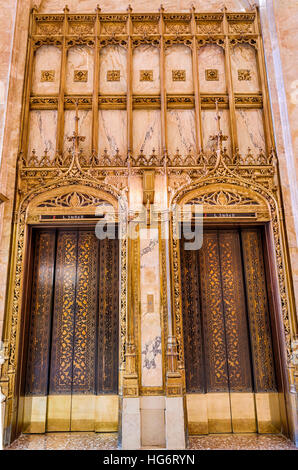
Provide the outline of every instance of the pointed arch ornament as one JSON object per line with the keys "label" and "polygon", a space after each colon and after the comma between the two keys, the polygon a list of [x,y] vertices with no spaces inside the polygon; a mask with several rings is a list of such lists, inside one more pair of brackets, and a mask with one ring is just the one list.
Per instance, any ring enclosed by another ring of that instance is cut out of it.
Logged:
{"label": "pointed arch ornament", "polygon": [[[119,383],[122,388],[122,377],[121,372],[125,366],[127,299],[128,266],[127,253],[128,246],[127,231],[127,186],[123,187],[123,180],[120,189],[110,183],[104,178],[96,178],[86,169],[82,169],[77,157],[77,153],[75,152],[68,168],[57,168],[58,175],[53,179],[49,178],[47,169],[39,174],[39,178],[30,181],[30,176],[26,182],[21,179],[23,168],[22,155],[20,155],[18,168],[19,180],[19,190],[16,197],[16,209],[14,219],[13,244],[10,271],[10,283],[7,307],[8,316],[7,335],[6,342],[9,346],[7,359],[2,368],[2,375],[3,381],[6,385],[3,389],[7,398],[8,408],[6,415],[6,423],[11,422],[13,411],[14,393],[22,323],[23,295],[25,276],[26,254],[28,238],[28,230],[31,225],[42,227],[41,216],[44,214],[75,215],[76,223],[80,223],[80,214],[94,216],[97,205],[104,206],[105,220],[118,223],[118,229],[120,248],[119,328],[119,342],[120,356],[119,367],[120,379]],[[32,185],[28,191],[28,181]]]}
{"label": "pointed arch ornament", "polygon": [[[283,332],[290,386],[293,380],[292,374],[295,368],[296,344],[293,334],[293,327],[290,309],[290,288],[287,276],[287,263],[283,235],[283,215],[277,173],[278,174],[276,155],[272,159],[270,178],[265,182],[259,182],[258,171],[250,173],[249,177],[241,175],[240,167],[227,165],[224,160],[222,151],[217,150],[217,161],[214,167],[203,168],[200,175],[193,178],[189,175],[179,187],[173,178],[173,186],[169,177],[169,185],[170,203],[172,216],[171,227],[172,234],[171,241],[173,291],[173,309],[174,327],[177,344],[178,360],[179,367],[184,377],[184,352],[183,339],[180,264],[180,254],[179,237],[177,231],[179,220],[184,211],[178,212],[172,209],[176,206],[191,205],[195,203],[203,204],[204,212],[239,212],[244,213],[255,212],[254,222],[268,222],[270,226],[271,237],[274,247],[275,257],[276,275],[278,282],[278,294],[279,302],[278,309],[280,313],[283,327]],[[221,221],[234,220],[231,218],[221,218]]]}

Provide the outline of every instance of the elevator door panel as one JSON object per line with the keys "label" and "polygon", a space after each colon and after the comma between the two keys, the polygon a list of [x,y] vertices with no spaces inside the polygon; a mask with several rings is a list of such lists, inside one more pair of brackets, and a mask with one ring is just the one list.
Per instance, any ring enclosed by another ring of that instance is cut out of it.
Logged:
{"label": "elevator door panel", "polygon": [[197,414],[196,409],[201,408],[201,415],[206,414],[206,425],[192,426],[195,432],[219,432],[244,431],[249,432],[257,430],[255,401],[261,400],[264,405],[269,396],[259,395],[255,398],[254,393],[261,392],[273,393],[276,407],[276,387],[265,272],[261,231],[257,229],[205,230],[202,248],[198,251],[184,251],[184,240],[181,240],[181,273],[186,383],[187,396],[191,416]]}
{"label": "elevator door panel", "polygon": [[[36,233],[32,290],[31,314],[26,381],[25,414],[26,428],[31,432],[82,430],[97,430],[96,416],[103,416],[102,407],[107,401],[102,395],[118,395],[118,285],[119,281],[118,246],[117,240],[98,240],[93,230],[50,230]],[[40,422],[38,426],[34,423],[28,426],[28,420],[37,419],[36,413]]]}

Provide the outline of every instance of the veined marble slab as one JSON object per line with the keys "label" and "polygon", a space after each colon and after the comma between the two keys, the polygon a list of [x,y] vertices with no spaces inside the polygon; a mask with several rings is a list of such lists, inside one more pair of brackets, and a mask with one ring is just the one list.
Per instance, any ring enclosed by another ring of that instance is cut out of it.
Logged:
{"label": "veined marble slab", "polygon": [[[182,45],[174,45],[166,50],[165,58],[166,78],[166,87],[167,93],[193,93],[194,88],[193,86],[192,63],[192,59],[191,50],[189,47]],[[173,81],[172,72],[174,70],[185,70],[185,81]]]}
{"label": "veined marble slab", "polygon": [[[33,74],[32,93],[38,95],[45,95],[58,94],[59,90],[60,79],[61,59],[61,51],[59,48],[52,46],[42,46],[36,51],[35,60],[34,70]],[[55,73],[53,82],[41,82],[41,71],[54,71]]]}
{"label": "veined marble slab", "polygon": [[[222,2],[218,0],[210,0],[207,2],[203,0],[164,0],[163,5],[165,9],[173,12],[182,11],[188,12],[193,3],[197,11],[217,11],[222,6]],[[151,0],[149,3],[148,0],[131,0],[130,3],[133,9],[138,12],[158,12],[160,5],[160,0]],[[71,12],[94,12],[94,0],[68,0],[68,6]],[[103,12],[126,12],[128,4],[128,2],[120,2],[113,0],[101,0],[100,5]],[[40,0],[35,3],[41,3],[41,12],[52,12],[56,13],[62,11],[65,5],[65,0]],[[245,8],[249,8],[251,5],[248,0],[226,0],[225,5],[229,11],[245,11]]]}
{"label": "veined marble slab", "polygon": [[30,158],[31,153],[34,148],[38,157],[42,157],[44,155],[44,151],[48,149],[49,155],[51,158],[54,156],[56,148],[57,117],[57,110],[30,110],[29,125],[29,133],[28,154]]}
{"label": "veined marble slab", "polygon": [[170,155],[175,155],[178,148],[181,155],[187,155],[190,149],[194,152],[196,144],[195,127],[195,115],[194,110],[182,110],[174,109],[172,110],[168,110],[167,115],[168,146],[168,151]]}
{"label": "veined marble slab", "polygon": [[[99,59],[100,63],[100,67],[99,88],[100,94],[117,94],[126,93],[127,89],[127,53],[125,49],[117,45],[112,45],[104,48],[100,51]],[[111,70],[120,70],[120,81],[107,81],[107,72]]]}
{"label": "veined marble slab", "polygon": [[[66,84],[66,94],[85,94],[92,93],[93,89],[94,56],[93,51],[90,47],[86,46],[74,46],[69,49],[67,59]],[[88,71],[88,78],[87,82],[74,81],[74,70],[84,71]]]}
{"label": "veined marble slab", "polygon": [[[87,153],[91,153],[92,141],[92,110],[79,110],[79,133],[81,136],[85,136],[85,142],[80,143],[80,147]],[[72,135],[75,127],[75,110],[66,110],[65,113],[64,138],[64,151],[67,151],[69,147],[71,147],[72,143],[68,142],[67,138]]]}
{"label": "veined marble slab", "polygon": [[[156,94],[160,93],[160,56],[159,49],[155,47],[148,45],[143,45],[136,48],[133,53],[133,93],[138,94]],[[153,70],[153,81],[140,81],[140,70]]]}
{"label": "veined marble slab", "polygon": [[149,155],[152,153],[152,149],[155,148],[157,154],[161,154],[161,125],[160,110],[149,110],[133,110],[133,151],[135,155],[139,154],[140,150],[143,150],[144,155]]}
{"label": "veined marble slab", "polygon": [[249,146],[251,149],[253,154],[258,154],[261,148],[265,152],[265,139],[263,121],[263,111],[260,109],[236,109],[237,134],[238,132],[239,149],[240,153],[244,155],[247,154],[248,148]]}
{"label": "veined marble slab", "polygon": [[[215,118],[216,115],[214,110],[205,109],[207,110],[202,110],[202,117],[203,137],[203,141],[204,151],[212,151],[214,144],[210,138],[211,135],[214,135],[218,133],[217,126],[217,122]],[[220,123],[223,134],[228,136],[228,140],[223,143],[224,147],[226,147],[229,154],[231,147],[230,127],[229,118],[229,110],[220,110],[220,114],[221,118]]]}
{"label": "veined marble slab", "polygon": [[[216,45],[212,44],[208,44],[205,46],[200,48],[198,52],[198,60],[199,76],[200,92],[205,93],[225,93],[226,91],[225,62],[224,54],[223,49]],[[213,69],[218,70],[218,81],[210,81],[206,80],[206,69]]]}
{"label": "veined marble slab", "polygon": [[[159,250],[158,229],[153,228],[151,229],[140,229],[140,261],[141,303],[141,340],[142,362],[142,385],[147,387],[162,386],[162,342],[160,312],[160,281],[159,258]],[[152,309],[148,308],[148,295],[153,296],[153,302]]]}
{"label": "veined marble slab", "polygon": [[99,144],[98,149],[100,156],[106,148],[110,155],[114,155],[118,147],[121,156],[125,159],[127,152],[127,115],[126,110],[99,110],[99,119],[98,138]]}
{"label": "veined marble slab", "polygon": [[[232,73],[234,92],[239,93],[251,93],[258,92],[260,88],[258,76],[258,73],[256,57],[256,53],[253,47],[247,44],[240,44],[231,49],[231,59]],[[250,70],[251,80],[238,80],[238,70]]]}

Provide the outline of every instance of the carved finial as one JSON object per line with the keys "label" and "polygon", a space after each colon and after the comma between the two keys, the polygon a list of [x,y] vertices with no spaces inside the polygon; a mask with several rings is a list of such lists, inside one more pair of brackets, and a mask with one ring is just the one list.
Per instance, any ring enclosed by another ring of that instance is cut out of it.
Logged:
{"label": "carved finial", "polygon": [[101,9],[98,3],[95,10],[95,11],[99,13],[101,12]]}
{"label": "carved finial", "polygon": [[129,4],[127,9],[128,13],[131,13],[133,10],[131,6],[131,4]]}
{"label": "carved finial", "polygon": [[160,10],[160,13],[164,13],[165,10],[162,3],[160,6],[159,12]]}
{"label": "carved finial", "polygon": [[39,9],[37,5],[35,4],[34,4],[31,11],[33,12],[31,13],[37,14]]}
{"label": "carved finial", "polygon": [[225,4],[224,3],[220,9],[221,11],[226,12],[227,10],[227,8]]}
{"label": "carved finial", "polygon": [[63,10],[63,11],[65,14],[69,13],[70,10],[69,9],[68,5],[66,4]]}
{"label": "carved finial", "polygon": [[195,13],[195,5],[193,4],[191,4],[191,12]]}

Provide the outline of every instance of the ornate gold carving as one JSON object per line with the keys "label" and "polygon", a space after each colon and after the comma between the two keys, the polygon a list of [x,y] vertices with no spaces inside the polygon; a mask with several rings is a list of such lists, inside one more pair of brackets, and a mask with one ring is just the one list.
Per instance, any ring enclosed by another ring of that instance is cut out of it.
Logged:
{"label": "ornate gold carving", "polygon": [[133,25],[133,29],[135,34],[144,35],[152,35],[157,34],[159,33],[158,24],[157,22],[144,22],[146,23],[140,22],[135,22]]}
{"label": "ornate gold carving", "polygon": [[251,79],[251,71],[248,69],[239,69],[238,72],[238,80],[241,81],[250,81]]}
{"label": "ornate gold carving", "polygon": [[198,48],[203,47],[207,44],[215,44],[224,49],[225,47],[225,43],[224,38],[213,36],[214,37],[205,35],[207,36],[205,37],[201,37],[197,38],[197,44]]}
{"label": "ornate gold carving", "polygon": [[95,39],[92,37],[85,37],[79,36],[75,36],[71,39],[67,40],[66,44],[68,48],[76,46],[85,46],[94,47],[95,43]]}
{"label": "ornate gold carving", "polygon": [[219,79],[219,73],[218,69],[206,69],[205,72],[205,77],[206,81],[218,81]]}
{"label": "ornate gold carving", "polygon": [[200,21],[206,22],[213,21],[220,22],[222,21],[224,16],[223,13],[195,13],[195,20],[199,22]]}
{"label": "ornate gold carving", "polygon": [[197,24],[197,29],[199,34],[221,34],[222,30],[222,27],[220,22],[216,22],[212,21],[207,22],[199,21]]}
{"label": "ornate gold carving", "polygon": [[48,36],[46,37],[40,37],[37,39],[33,40],[33,50],[36,50],[41,47],[45,45],[49,45],[61,48],[63,43],[61,39],[57,39],[56,37],[52,37]]}
{"label": "ornate gold carving", "polygon": [[[77,191],[74,191],[61,195],[56,196],[52,198],[43,201],[36,207],[64,207],[75,208],[92,206],[95,207],[100,204],[102,205],[105,201],[91,194],[85,194]],[[110,206],[112,204],[107,204]]]}
{"label": "ornate gold carving", "polygon": [[168,93],[167,98],[167,104],[168,108],[182,108],[184,109],[189,108],[193,108],[195,105],[195,100],[193,95],[169,95]]}
{"label": "ornate gold carving", "polygon": [[196,197],[191,201],[192,205],[194,203],[206,205],[217,206],[227,206],[244,205],[246,206],[257,205],[260,203],[251,197],[234,192],[226,190],[220,190],[218,191],[207,192],[198,197]]}
{"label": "ornate gold carving", "polygon": [[119,22],[105,22],[101,23],[101,33],[104,35],[118,35],[125,34],[126,32],[126,23],[118,21]]}
{"label": "ornate gold carving", "polygon": [[230,23],[229,24],[229,32],[233,34],[244,34],[253,33],[253,25],[252,23],[236,22],[232,22]]}
{"label": "ornate gold carving", "polygon": [[192,47],[192,39],[188,36],[177,35],[175,36],[167,36],[164,42],[165,49],[167,49],[177,44],[182,44],[190,48]]}
{"label": "ornate gold carving", "polygon": [[120,70],[108,70],[107,73],[107,81],[120,81]]}
{"label": "ornate gold carving", "polygon": [[142,108],[146,107],[151,108],[157,109],[155,108],[160,108],[160,104],[161,104],[159,95],[153,96],[155,95],[150,95],[148,96],[144,95],[142,96],[133,96],[133,107],[136,108]]}
{"label": "ornate gold carving", "polygon": [[42,23],[37,25],[37,34],[43,35],[52,36],[56,35],[61,34],[62,28],[61,23],[53,23],[49,22],[47,23]]}
{"label": "ornate gold carving", "polygon": [[148,36],[144,35],[139,37],[134,37],[133,41],[132,42],[132,47],[135,48],[136,48],[142,45],[151,45],[155,47],[159,47],[160,45],[160,40],[158,37],[154,36]]}
{"label": "ornate gold carving", "polygon": [[153,70],[140,70],[140,81],[153,81]]}
{"label": "ornate gold carving", "polygon": [[172,70],[172,80],[175,81],[185,81],[186,79],[186,71],[184,70]]}
{"label": "ornate gold carving", "polygon": [[88,80],[88,70],[74,70],[74,82],[87,82]]}
{"label": "ornate gold carving", "polygon": [[256,37],[251,37],[251,35],[247,36],[240,35],[237,37],[231,38],[229,39],[229,43],[230,47],[234,47],[239,44],[248,44],[252,46],[253,48],[257,49],[257,41]]}
{"label": "ornate gold carving", "polygon": [[92,96],[78,96],[80,97],[74,96],[65,96],[64,101],[66,110],[67,109],[75,109],[76,103],[77,102],[80,109],[90,109],[92,106]]}
{"label": "ornate gold carving", "polygon": [[190,26],[188,23],[180,22],[167,22],[166,25],[166,33],[169,34],[182,35],[190,33]]}
{"label": "ornate gold carving", "polygon": [[35,96],[30,98],[30,108],[33,109],[57,109],[58,105],[58,98],[56,97],[51,97],[47,96],[43,97],[39,97]]}
{"label": "ornate gold carving", "polygon": [[120,95],[116,95],[112,96],[99,96],[99,107],[102,109],[125,109],[126,107],[126,96]]}
{"label": "ornate gold carving", "polygon": [[76,35],[82,36],[87,35],[92,35],[94,32],[94,28],[93,24],[87,23],[70,23],[69,29],[70,27],[70,33]]}
{"label": "ornate gold carving", "polygon": [[55,78],[55,71],[53,70],[44,70],[42,71],[41,72],[41,82],[54,82]]}
{"label": "ornate gold carving", "polygon": [[263,104],[263,98],[261,94],[250,95],[242,94],[244,95],[235,94],[235,106],[238,107],[245,107],[262,108]]}

